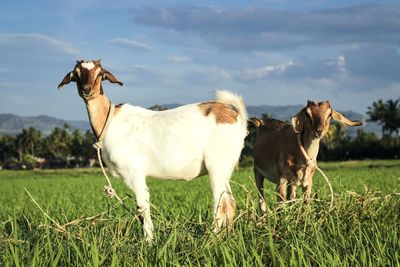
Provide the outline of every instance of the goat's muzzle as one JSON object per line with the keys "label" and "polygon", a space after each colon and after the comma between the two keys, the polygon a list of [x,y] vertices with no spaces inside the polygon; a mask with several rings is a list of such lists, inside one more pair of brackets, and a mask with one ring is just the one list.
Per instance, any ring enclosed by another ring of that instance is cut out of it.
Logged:
{"label": "goat's muzzle", "polygon": [[321,138],[323,133],[323,127],[317,127],[319,128],[315,129],[315,137],[317,138]]}
{"label": "goat's muzzle", "polygon": [[90,85],[86,85],[82,86],[82,91],[81,89],[82,97],[88,100],[90,99],[93,93],[92,88],[92,86]]}
{"label": "goat's muzzle", "polygon": [[83,92],[86,94],[90,93],[90,92],[92,88],[92,86],[90,85],[84,85],[83,88]]}

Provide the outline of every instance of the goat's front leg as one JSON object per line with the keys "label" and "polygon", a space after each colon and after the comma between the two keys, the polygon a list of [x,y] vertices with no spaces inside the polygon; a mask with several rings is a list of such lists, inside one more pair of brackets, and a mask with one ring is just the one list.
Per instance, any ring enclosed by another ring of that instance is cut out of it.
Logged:
{"label": "goat's front leg", "polygon": [[313,182],[312,177],[311,178],[306,180],[306,182],[303,182],[302,188],[303,192],[304,201],[307,203],[309,203],[311,199],[311,195]]}
{"label": "goat's front leg", "polygon": [[264,196],[264,177],[254,166],[254,172],[256,184],[259,194],[259,207],[261,212],[261,216],[262,215],[266,214],[267,208]]}
{"label": "goat's front leg", "polygon": [[148,241],[153,241],[153,224],[151,219],[150,210],[150,196],[148,188],[146,183],[145,176],[141,176],[139,177],[135,176],[134,178],[130,178],[127,182],[128,186],[134,191],[136,199],[138,214],[139,212],[139,217],[142,223],[144,232],[145,239]]}
{"label": "goat's front leg", "polygon": [[278,202],[284,202],[286,201],[287,189],[287,184],[288,182],[286,178],[280,178],[278,181],[277,188],[278,198]]}
{"label": "goat's front leg", "polygon": [[288,185],[288,190],[287,195],[290,200],[295,200],[297,196],[296,193],[297,188],[296,184],[292,183]]}
{"label": "goat's front leg", "polygon": [[304,200],[307,203],[309,203],[311,199],[312,188],[313,184],[313,176],[315,172],[315,169],[307,168],[305,172],[303,182],[302,184],[302,188]]}

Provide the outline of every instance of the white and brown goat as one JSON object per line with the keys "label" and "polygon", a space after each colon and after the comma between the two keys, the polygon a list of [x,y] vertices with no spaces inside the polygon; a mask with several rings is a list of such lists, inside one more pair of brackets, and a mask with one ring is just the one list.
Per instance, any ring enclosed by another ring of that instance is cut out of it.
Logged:
{"label": "white and brown goat", "polygon": [[79,94],[85,102],[91,125],[94,133],[98,139],[102,141],[102,157],[113,172],[123,177],[124,181],[135,193],[138,211],[142,219],[144,232],[147,239],[153,239],[153,226],[150,214],[150,197],[146,182],[146,176],[150,176],[163,179],[178,179],[189,180],[208,173],[210,178],[212,192],[214,200],[215,222],[216,230],[226,225],[231,227],[236,206],[229,183],[232,172],[239,158],[247,131],[247,115],[244,103],[240,96],[226,91],[217,91],[215,100],[209,102],[195,103],[164,111],[154,111],[127,104],[120,105],[113,110],[114,105],[104,93],[101,82],[105,80],[122,85],[113,74],[102,68],[100,61],[77,61],[73,70],[67,74],[59,85],[59,88],[72,81],[76,82]]}
{"label": "white and brown goat", "polygon": [[296,188],[301,185],[303,190],[305,202],[310,200],[313,181],[313,176],[321,138],[328,132],[331,120],[333,119],[349,126],[360,126],[362,123],[358,121],[351,121],[335,110],[331,107],[328,101],[320,102],[308,101],[307,106],[295,115],[292,119],[292,125],[286,123],[275,119],[269,119],[265,121],[254,118],[251,119],[249,125],[256,128],[254,150],[254,171],[256,183],[260,196],[259,201],[260,209],[263,214],[266,210],[266,204],[264,200],[264,177],[277,184],[278,201],[286,201],[288,195],[289,199],[296,199]]}

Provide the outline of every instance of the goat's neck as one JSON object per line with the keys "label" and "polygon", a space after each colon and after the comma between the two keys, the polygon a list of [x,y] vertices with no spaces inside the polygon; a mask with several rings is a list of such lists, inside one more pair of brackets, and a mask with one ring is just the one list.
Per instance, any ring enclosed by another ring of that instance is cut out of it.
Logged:
{"label": "goat's neck", "polygon": [[90,123],[93,131],[97,139],[100,136],[106,123],[110,109],[111,103],[107,96],[103,94],[101,94],[96,97],[86,102],[86,106],[89,118]]}
{"label": "goat's neck", "polygon": [[320,139],[311,137],[309,134],[303,134],[301,140],[302,140],[302,144],[306,152],[310,158],[311,159],[316,159],[318,154],[319,149]]}

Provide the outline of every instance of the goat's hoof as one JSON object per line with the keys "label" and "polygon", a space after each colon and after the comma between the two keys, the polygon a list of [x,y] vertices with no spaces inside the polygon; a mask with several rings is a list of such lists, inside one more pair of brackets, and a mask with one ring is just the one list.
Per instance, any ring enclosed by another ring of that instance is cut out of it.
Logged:
{"label": "goat's hoof", "polygon": [[154,238],[155,237],[151,236],[152,237],[146,236],[144,240],[145,240],[145,242],[149,245],[153,245],[155,242]]}
{"label": "goat's hoof", "polygon": [[216,227],[213,228],[212,232],[215,234],[219,234],[221,231],[222,230],[221,227],[216,226]]}

